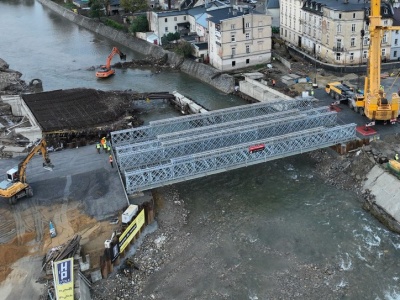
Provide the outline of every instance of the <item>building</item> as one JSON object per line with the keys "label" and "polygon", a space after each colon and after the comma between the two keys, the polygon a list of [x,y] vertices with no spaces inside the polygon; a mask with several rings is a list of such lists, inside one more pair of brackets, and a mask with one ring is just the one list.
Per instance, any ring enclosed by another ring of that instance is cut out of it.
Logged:
{"label": "building", "polygon": [[[330,63],[345,65],[354,65],[367,62],[368,56],[369,38],[369,34],[367,22],[370,11],[370,4],[363,1],[355,0],[345,0],[339,1],[335,0],[315,1],[310,0],[304,1],[294,1],[282,0],[281,13],[281,37],[288,42],[300,48],[311,55],[316,57],[320,60]],[[381,4],[382,26],[391,26],[393,22],[393,9],[389,3],[383,2]],[[383,60],[389,60],[390,56],[391,31],[385,31],[382,37],[381,49]],[[300,12],[296,12],[300,5]]]}
{"label": "building", "polygon": [[[400,30],[394,30],[396,31],[392,31],[390,55],[390,60],[400,60]],[[393,26],[400,26],[400,8],[394,8]]]}
{"label": "building", "polygon": [[266,12],[267,14],[271,15],[272,19],[271,27],[276,27],[278,28],[280,25],[280,5],[279,1],[281,0],[266,0],[265,4]]}
{"label": "building", "polygon": [[223,71],[247,67],[263,63],[270,62],[271,56],[271,16],[254,12],[254,13],[244,9],[237,10],[230,7],[223,9],[209,11],[208,26],[209,33],[208,37],[209,51],[209,60],[211,65],[220,70]]}

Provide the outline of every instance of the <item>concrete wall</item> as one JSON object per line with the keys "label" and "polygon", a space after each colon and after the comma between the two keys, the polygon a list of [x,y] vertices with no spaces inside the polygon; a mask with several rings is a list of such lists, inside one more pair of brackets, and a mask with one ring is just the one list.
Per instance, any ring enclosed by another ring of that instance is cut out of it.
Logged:
{"label": "concrete wall", "polygon": [[292,98],[275,90],[256,80],[246,77],[245,76],[245,80],[239,82],[239,88],[241,92],[261,102],[274,102],[278,100],[294,100]]}
{"label": "concrete wall", "polygon": [[375,197],[374,201],[368,205],[368,208],[378,219],[392,230],[400,233],[400,181],[398,178],[384,170],[380,165],[376,165],[368,174],[363,187],[364,191],[368,189]]}
{"label": "concrete wall", "polygon": [[179,67],[180,70],[226,93],[234,92],[234,78],[228,75],[216,76],[219,71],[210,66],[190,60],[185,60],[180,56],[172,52],[166,51],[160,47],[137,38],[131,35],[114,29],[104,25],[96,20],[79,15],[49,0],[37,0],[42,4],[57,13],[71,21],[91,31],[104,36],[129,48],[140,53],[158,58],[163,57],[165,53],[168,54],[168,62],[173,67]]}
{"label": "concrete wall", "polygon": [[1,96],[1,100],[5,103],[9,104],[12,110],[12,114],[16,116],[22,116],[26,117],[29,121],[31,125],[30,127],[16,127],[12,130],[17,134],[20,134],[24,136],[32,142],[36,141],[38,139],[42,138],[42,131],[36,119],[30,110],[20,96]]}

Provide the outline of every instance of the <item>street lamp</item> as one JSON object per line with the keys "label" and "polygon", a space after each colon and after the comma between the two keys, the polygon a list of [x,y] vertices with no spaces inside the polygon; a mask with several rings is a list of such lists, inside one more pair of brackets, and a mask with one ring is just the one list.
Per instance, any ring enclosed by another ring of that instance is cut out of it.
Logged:
{"label": "street lamp", "polygon": [[317,54],[315,51],[314,63],[315,61],[314,68],[315,75],[314,77],[314,81],[312,85],[312,86],[314,89],[318,88],[317,79]]}

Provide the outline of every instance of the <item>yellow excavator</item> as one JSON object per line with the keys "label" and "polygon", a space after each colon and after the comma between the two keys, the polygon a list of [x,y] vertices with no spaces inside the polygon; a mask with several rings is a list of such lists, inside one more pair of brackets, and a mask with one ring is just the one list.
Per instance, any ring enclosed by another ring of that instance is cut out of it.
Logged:
{"label": "yellow excavator", "polygon": [[52,164],[49,158],[48,154],[46,141],[43,139],[39,139],[33,146],[30,151],[24,159],[20,162],[18,166],[11,169],[7,171],[7,179],[1,182],[0,183],[0,197],[8,200],[10,204],[15,204],[19,198],[26,197],[33,197],[33,190],[31,186],[27,183],[26,178],[26,168],[28,164],[36,153],[40,152],[43,158],[43,167],[48,170],[52,170],[54,166]]}
{"label": "yellow excavator", "polygon": [[372,121],[396,122],[399,112],[399,102],[400,98],[397,93],[392,93],[390,101],[387,97],[383,87],[380,81],[381,77],[381,40],[385,31],[392,30],[400,30],[400,26],[381,26],[381,0],[371,0],[371,6],[369,20],[370,43],[369,50],[369,54],[367,74],[364,85],[364,96],[357,95],[354,105],[354,110],[365,116]]}

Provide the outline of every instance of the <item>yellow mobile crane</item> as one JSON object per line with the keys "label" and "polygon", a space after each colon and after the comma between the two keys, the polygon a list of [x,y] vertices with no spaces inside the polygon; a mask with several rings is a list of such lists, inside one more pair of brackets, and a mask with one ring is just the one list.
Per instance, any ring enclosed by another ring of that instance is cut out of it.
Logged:
{"label": "yellow mobile crane", "polygon": [[27,165],[31,160],[36,153],[41,152],[44,161],[43,166],[45,169],[52,170],[53,166],[49,158],[47,149],[47,145],[44,139],[40,139],[35,143],[33,147],[28,154],[18,166],[11,169],[7,171],[7,179],[1,182],[0,183],[0,197],[8,200],[10,204],[15,204],[19,198],[26,196],[31,198],[33,195],[33,191],[31,186],[27,183],[26,178],[26,169]]}
{"label": "yellow mobile crane", "polygon": [[380,82],[381,68],[381,41],[384,31],[391,30],[400,30],[400,26],[381,26],[381,0],[371,0],[371,12],[369,18],[370,22],[369,26],[370,36],[370,42],[367,75],[365,79],[364,90],[364,96],[360,98],[359,94],[355,99],[355,110],[360,112],[361,115],[365,114],[368,119],[372,121],[377,120],[395,122],[397,119],[399,112],[399,102],[400,96],[396,93],[392,94],[391,100],[388,100]]}

